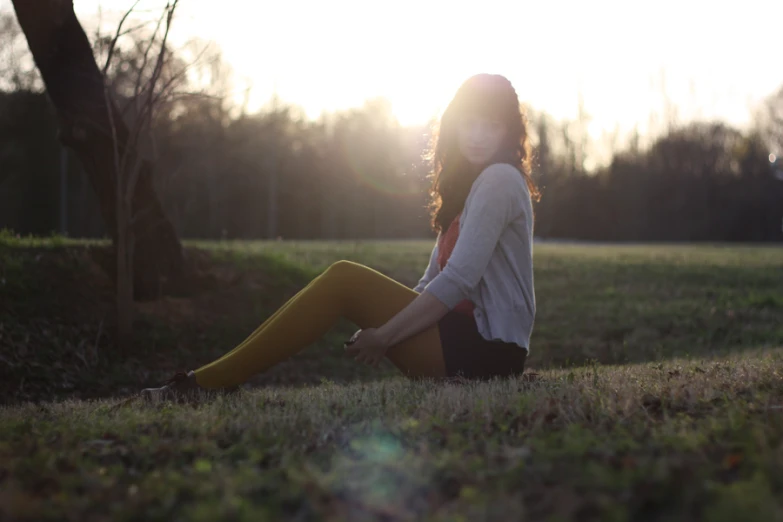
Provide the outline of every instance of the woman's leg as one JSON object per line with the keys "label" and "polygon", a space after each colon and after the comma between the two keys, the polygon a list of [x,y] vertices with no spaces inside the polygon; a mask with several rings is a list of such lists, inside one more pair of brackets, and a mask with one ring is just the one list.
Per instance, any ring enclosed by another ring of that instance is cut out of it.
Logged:
{"label": "woman's leg", "polygon": [[[365,266],[341,260],[334,264],[284,305],[241,344],[220,358],[195,371],[197,382],[205,388],[231,387],[240,384],[257,373],[264,371],[308,346],[319,339],[331,329],[341,316],[362,328],[379,327],[410,303],[418,294],[405,286]],[[406,375],[413,377],[442,377],[446,374],[438,329],[437,325],[391,348],[386,356]]]}
{"label": "woman's leg", "polygon": [[310,287],[314,282],[318,280],[319,275],[311,281],[306,287],[301,290],[275,311],[275,313],[268,318],[253,332],[243,341],[238,345],[215,361],[213,363],[225,358],[243,347],[254,339],[266,327],[269,322],[273,320],[287,308],[296,298]]}

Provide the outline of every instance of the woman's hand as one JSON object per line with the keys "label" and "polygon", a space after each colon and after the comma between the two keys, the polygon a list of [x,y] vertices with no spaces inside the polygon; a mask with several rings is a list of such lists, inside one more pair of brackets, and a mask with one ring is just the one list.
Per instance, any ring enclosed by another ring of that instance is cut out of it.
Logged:
{"label": "woman's hand", "polygon": [[387,343],[380,336],[377,328],[369,328],[358,331],[354,334],[349,342],[345,344],[345,349],[347,353],[354,355],[357,362],[362,362],[377,368],[389,347]]}

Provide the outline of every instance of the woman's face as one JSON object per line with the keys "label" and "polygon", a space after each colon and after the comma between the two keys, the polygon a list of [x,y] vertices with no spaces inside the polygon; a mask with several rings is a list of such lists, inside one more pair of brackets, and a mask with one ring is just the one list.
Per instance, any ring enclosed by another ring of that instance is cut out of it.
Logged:
{"label": "woman's face", "polygon": [[481,165],[487,163],[496,153],[502,145],[507,131],[506,126],[501,120],[475,116],[471,116],[463,119],[458,126],[458,139],[460,151],[469,162],[475,165]]}

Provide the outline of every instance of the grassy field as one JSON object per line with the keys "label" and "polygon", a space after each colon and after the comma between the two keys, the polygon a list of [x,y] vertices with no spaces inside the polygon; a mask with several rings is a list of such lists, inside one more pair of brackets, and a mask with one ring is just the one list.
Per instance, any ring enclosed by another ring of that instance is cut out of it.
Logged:
{"label": "grassy field", "polygon": [[[532,345],[531,364],[553,366],[580,364],[593,360],[605,364],[659,360],[672,356],[707,355],[767,345],[783,346],[783,247],[659,245],[637,246],[594,246],[544,243],[536,246],[534,263],[538,312]],[[299,263],[319,271],[340,258],[367,264],[386,274],[411,286],[415,284],[428,260],[432,243],[424,241],[395,242],[243,242],[235,244],[202,244],[249,266],[261,255],[285,262]]]}
{"label": "grassy field", "polygon": [[[783,249],[734,246],[591,246],[539,244],[534,255],[538,311],[530,361],[539,378],[464,384],[412,383],[398,377],[389,365],[374,373],[343,358],[339,344],[351,325],[340,325],[331,335],[234,396],[194,405],[112,408],[135,383],[150,384],[177,366],[203,362],[231,347],[314,274],[339,258],[364,262],[410,285],[417,280],[429,254],[429,242],[296,243],[274,242],[188,244],[223,284],[212,292],[139,305],[139,352],[128,360],[111,356],[111,341],[100,330],[100,313],[106,309],[105,288],[81,243],[58,240],[27,242],[6,237],[0,244],[0,292],[12,299],[0,300],[0,381],[13,382],[16,401],[0,408],[0,519],[17,520],[632,520],[783,521],[783,253]],[[48,389],[42,383],[66,374],[69,385]],[[26,376],[20,387],[39,391],[37,396],[18,393],[18,375]],[[44,391],[59,400],[42,400]]]}

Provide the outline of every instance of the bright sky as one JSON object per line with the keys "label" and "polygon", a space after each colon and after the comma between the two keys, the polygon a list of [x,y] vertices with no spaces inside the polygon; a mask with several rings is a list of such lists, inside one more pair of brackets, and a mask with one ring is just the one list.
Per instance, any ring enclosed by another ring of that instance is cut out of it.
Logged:
{"label": "bright sky", "polygon": [[[741,126],[749,120],[751,106],[783,85],[780,50],[783,40],[779,23],[783,16],[783,1],[745,0],[741,3],[700,0],[629,1],[625,0],[563,0],[458,2],[454,0],[280,0],[273,2],[181,0],[174,26],[175,38],[181,41],[193,36],[215,41],[234,69],[237,94],[251,82],[251,109],[267,102],[275,88],[282,99],[300,105],[314,118],[322,111],[361,105],[364,99],[380,95],[389,98],[402,124],[423,122],[444,107],[462,81],[478,71],[504,74],[512,81],[523,101],[558,118],[575,117],[580,91],[593,122],[591,132],[594,136],[617,125],[628,130],[637,122],[644,131],[651,113],[663,107],[661,80],[664,70],[666,89],[684,121],[694,117],[722,119]],[[102,7],[105,17],[130,7],[132,0],[73,0],[83,24]],[[143,0],[140,9],[159,9],[166,2]],[[0,8],[10,8],[10,0],[0,0]]]}

